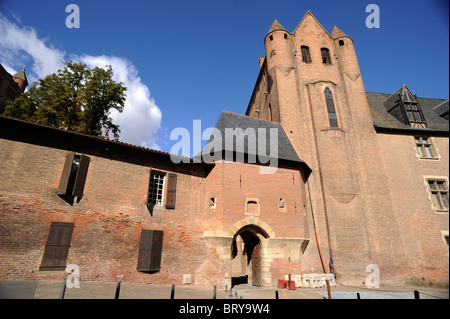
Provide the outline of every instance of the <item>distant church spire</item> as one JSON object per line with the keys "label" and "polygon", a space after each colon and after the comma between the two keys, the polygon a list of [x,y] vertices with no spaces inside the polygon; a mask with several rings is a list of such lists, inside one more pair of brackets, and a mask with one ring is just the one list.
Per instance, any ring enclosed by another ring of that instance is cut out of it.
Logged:
{"label": "distant church spire", "polygon": [[25,89],[28,85],[27,76],[26,78],[25,69],[26,65],[24,65],[21,71],[20,71],[13,75],[13,79],[18,85],[20,89],[21,89],[23,93]]}

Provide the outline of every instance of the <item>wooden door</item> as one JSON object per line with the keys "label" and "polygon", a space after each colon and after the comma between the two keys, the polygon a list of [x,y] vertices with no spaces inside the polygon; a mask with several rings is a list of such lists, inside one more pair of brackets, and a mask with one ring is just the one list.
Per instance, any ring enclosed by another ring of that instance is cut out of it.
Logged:
{"label": "wooden door", "polygon": [[261,285],[262,287],[262,260],[260,243],[258,243],[254,248],[251,256],[252,264],[252,285],[260,287]]}

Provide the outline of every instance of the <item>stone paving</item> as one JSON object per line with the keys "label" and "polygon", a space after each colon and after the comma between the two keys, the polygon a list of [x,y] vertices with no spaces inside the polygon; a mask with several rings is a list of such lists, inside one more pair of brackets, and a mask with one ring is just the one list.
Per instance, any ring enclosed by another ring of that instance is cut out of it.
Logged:
{"label": "stone paving", "polygon": [[[379,289],[370,289],[363,287],[338,286],[331,288],[332,299],[357,299],[358,292],[361,299],[414,299],[414,290],[419,291],[420,299],[449,299],[449,290],[442,288],[414,287],[383,287]],[[278,299],[324,299],[329,297],[326,288],[298,288],[294,290],[280,289],[268,287],[256,287],[246,284],[233,286],[232,295],[223,288],[216,288],[216,298],[225,300],[236,299],[275,299],[278,291]],[[63,281],[34,281],[0,280],[0,299],[59,299]],[[113,282],[85,282],[81,281],[80,288],[66,288],[64,299],[115,299],[117,283]],[[172,289],[172,285],[158,285],[129,283],[123,282],[120,286],[119,299],[170,299]],[[199,286],[181,285],[174,288],[174,299],[213,299],[213,286]]]}

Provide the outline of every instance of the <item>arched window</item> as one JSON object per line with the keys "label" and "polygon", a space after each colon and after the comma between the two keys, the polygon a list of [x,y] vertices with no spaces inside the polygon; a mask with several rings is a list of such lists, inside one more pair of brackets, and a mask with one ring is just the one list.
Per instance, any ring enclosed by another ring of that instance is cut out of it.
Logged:
{"label": "arched window", "polygon": [[312,63],[309,49],[309,47],[305,46],[301,46],[302,61],[306,63]]}
{"label": "arched window", "polygon": [[330,52],[329,49],[325,48],[321,48],[322,59],[324,64],[331,64]]}
{"label": "arched window", "polygon": [[336,114],[334,102],[333,97],[331,90],[327,87],[324,92],[325,93],[325,97],[328,115],[329,121],[331,127],[338,127],[337,117]]}
{"label": "arched window", "polygon": [[271,121],[272,121],[272,110],[271,105],[269,102],[268,109],[268,120]]}

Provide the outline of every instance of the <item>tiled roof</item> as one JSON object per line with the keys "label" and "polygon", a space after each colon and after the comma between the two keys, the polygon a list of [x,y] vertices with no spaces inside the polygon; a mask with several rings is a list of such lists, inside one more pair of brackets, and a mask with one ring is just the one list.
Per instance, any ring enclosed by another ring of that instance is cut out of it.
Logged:
{"label": "tiled roof", "polygon": [[182,162],[192,162],[194,159],[190,158],[153,149],[148,148],[114,140],[110,140],[100,137],[77,132],[65,130],[63,129],[41,124],[39,124],[23,120],[7,117],[0,115],[0,137],[3,135],[1,130],[2,128],[2,121],[14,122],[31,127],[42,128],[40,129],[48,130],[50,135],[52,131],[57,131],[66,134],[87,138],[109,144],[119,145],[124,147],[136,149],[156,154],[163,156],[170,157],[180,158]]}
{"label": "tiled roof", "polygon": [[[280,124],[264,120],[257,119],[244,115],[223,111],[215,127],[220,133],[222,138],[220,150],[214,148],[214,151],[235,152],[241,153],[237,143],[242,143],[244,155],[245,154],[259,155],[259,147],[258,149],[260,135],[257,133],[264,132],[265,134],[265,147],[266,155],[270,156],[270,142],[271,135],[274,137],[271,130],[276,130],[278,139],[276,141],[278,145],[278,159],[307,164],[300,159],[284,130]],[[243,140],[238,140],[234,136],[232,145],[226,143],[227,128],[233,130],[238,129],[242,129],[243,133],[248,129],[256,133],[255,149],[249,148],[248,138],[244,138]],[[212,136],[204,148],[205,153],[213,145],[209,144],[215,142]],[[264,129],[259,132],[258,129]]]}
{"label": "tiled roof", "polygon": [[448,100],[433,98],[424,98],[418,97],[418,100],[427,124],[427,128],[414,128],[401,122],[391,114],[387,110],[384,104],[384,102],[392,96],[392,94],[379,93],[373,92],[365,92],[372,116],[373,122],[376,128],[406,130],[449,132],[449,121],[442,117],[440,115],[434,108],[442,104],[444,108],[446,100],[448,106]]}

